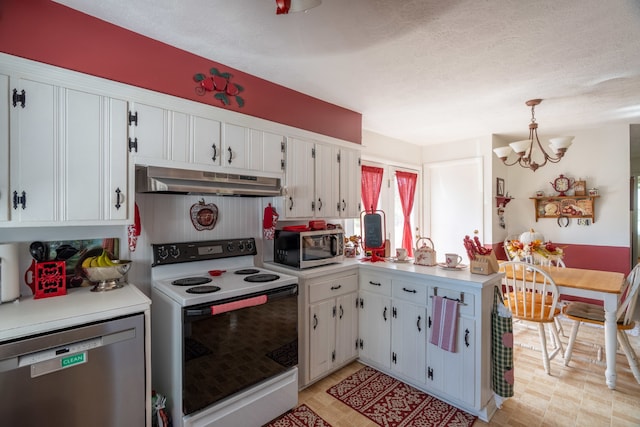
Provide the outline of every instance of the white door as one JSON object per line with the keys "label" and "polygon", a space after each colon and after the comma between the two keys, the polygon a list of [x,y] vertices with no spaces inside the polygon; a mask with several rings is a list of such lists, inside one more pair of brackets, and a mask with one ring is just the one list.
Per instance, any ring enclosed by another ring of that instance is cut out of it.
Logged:
{"label": "white door", "polygon": [[246,169],[247,167],[247,156],[249,140],[249,129],[244,127],[227,123],[224,123],[222,133],[222,151],[221,156],[222,162],[222,166]]}
{"label": "white door", "polygon": [[349,218],[354,218],[359,217],[361,210],[360,202],[361,198],[361,174],[360,151],[340,148],[340,189],[339,212],[340,217]]}
{"label": "white door", "polygon": [[191,121],[193,140],[193,162],[210,166],[219,166],[221,163],[220,122],[210,119],[197,116],[192,116]]}
{"label": "white door", "polygon": [[339,175],[338,152],[336,148],[328,145],[316,144],[315,149],[315,186],[314,215],[319,218],[338,217]]}
{"label": "white door", "polygon": [[367,292],[360,292],[361,306],[359,321],[359,334],[362,344],[359,349],[359,356],[369,360],[389,370],[390,366],[391,325],[390,298]]}
{"label": "white door", "polygon": [[293,138],[287,143],[286,183],[285,205],[283,211],[278,213],[289,218],[304,218],[313,216],[312,203],[314,199],[314,159],[313,154],[314,146],[313,142]]}
{"label": "white door", "polygon": [[9,76],[0,74],[0,221],[6,221],[10,218],[9,214],[12,206],[12,198],[9,189],[9,98]]}
{"label": "white door", "polygon": [[335,305],[335,298],[314,304],[309,307],[310,312],[309,337],[309,375],[310,381],[330,369],[332,365],[332,357],[335,353],[335,320],[333,316],[333,312]]}
{"label": "white door", "polygon": [[338,297],[336,305],[336,357],[335,364],[341,364],[350,358],[354,358],[357,354],[356,343],[358,332],[358,314],[356,308],[357,293],[354,292],[349,294]]}
{"label": "white door", "polygon": [[137,149],[132,149],[132,154],[138,157],[142,157],[152,160],[163,160],[169,157],[167,152],[169,111],[158,107],[132,102],[130,105],[130,114],[137,115],[137,122],[132,122],[129,126],[129,138],[135,140],[137,144]]}
{"label": "white door", "polygon": [[391,369],[396,371],[405,376],[411,378],[420,383],[424,383],[426,376],[425,358],[426,350],[426,308],[405,302],[394,300],[392,314],[392,360]]}
{"label": "white door", "polygon": [[481,158],[472,158],[459,160],[428,164],[424,165],[426,226],[425,235],[433,240],[438,254],[451,253],[457,253],[463,256],[465,264],[469,262],[463,244],[465,234],[473,237],[474,229],[479,231],[478,237],[483,241],[483,174]]}

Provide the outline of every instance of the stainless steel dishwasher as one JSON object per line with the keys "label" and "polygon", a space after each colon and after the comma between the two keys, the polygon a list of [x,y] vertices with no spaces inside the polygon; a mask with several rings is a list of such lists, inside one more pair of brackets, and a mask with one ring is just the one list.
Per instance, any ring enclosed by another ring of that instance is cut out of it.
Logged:
{"label": "stainless steel dishwasher", "polygon": [[146,421],[145,410],[144,314],[128,316],[0,343],[0,426],[60,426],[71,427],[102,426],[106,427],[127,426],[144,426]]}

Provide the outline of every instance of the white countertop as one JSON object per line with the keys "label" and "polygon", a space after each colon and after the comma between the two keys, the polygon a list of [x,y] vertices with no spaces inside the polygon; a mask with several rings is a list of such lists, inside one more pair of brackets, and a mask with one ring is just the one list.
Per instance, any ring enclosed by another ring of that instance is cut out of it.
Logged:
{"label": "white countertop", "polygon": [[67,295],[36,299],[31,295],[22,297],[16,301],[0,304],[0,342],[92,322],[104,320],[120,316],[143,312],[149,310],[151,302],[149,298],[132,284],[125,284],[123,287],[104,292],[91,292],[91,287],[72,288],[67,290]]}
{"label": "white countertop", "polygon": [[328,274],[343,272],[350,269],[361,268],[371,271],[391,272],[395,272],[408,277],[427,276],[463,282],[467,285],[475,285],[481,288],[488,283],[493,283],[493,280],[498,273],[489,275],[471,274],[469,267],[458,270],[454,270],[444,269],[437,266],[430,266],[416,265],[412,261],[404,263],[393,262],[389,260],[373,262],[365,261],[361,258],[346,258],[343,262],[301,270],[294,268],[271,262],[264,263],[266,267],[273,270],[286,272],[290,274],[296,275],[301,278],[307,279],[324,276]]}

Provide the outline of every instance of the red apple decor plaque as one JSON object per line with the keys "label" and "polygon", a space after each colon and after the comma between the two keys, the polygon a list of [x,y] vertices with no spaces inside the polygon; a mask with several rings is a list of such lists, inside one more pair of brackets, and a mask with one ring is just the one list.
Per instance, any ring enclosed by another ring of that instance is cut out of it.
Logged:
{"label": "red apple decor plaque", "polygon": [[192,205],[190,209],[190,215],[193,226],[199,231],[206,230],[210,230],[214,228],[216,224],[218,216],[218,209],[216,205],[212,203],[205,203],[204,199],[203,199],[197,203]]}
{"label": "red apple decor plaque", "polygon": [[231,82],[232,75],[227,72],[221,72],[215,68],[210,68],[210,76],[200,73],[195,74],[193,78],[198,85],[195,90],[197,94],[201,96],[208,92],[214,92],[214,98],[220,100],[224,106],[230,105],[230,98],[235,99],[239,107],[244,107],[244,99],[239,95],[244,89],[241,85]]}

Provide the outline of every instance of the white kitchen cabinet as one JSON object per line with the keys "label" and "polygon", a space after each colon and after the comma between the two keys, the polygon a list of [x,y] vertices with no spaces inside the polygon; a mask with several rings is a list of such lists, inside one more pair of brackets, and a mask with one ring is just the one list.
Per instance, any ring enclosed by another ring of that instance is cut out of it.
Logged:
{"label": "white kitchen cabinet", "polygon": [[7,221],[10,217],[10,208],[11,200],[9,188],[9,98],[9,76],[5,74],[0,74],[0,223]]}
{"label": "white kitchen cabinet", "polygon": [[264,172],[282,174],[284,167],[284,156],[286,144],[284,136],[229,123],[222,123],[221,166]]}
{"label": "white kitchen cabinet", "polygon": [[203,116],[138,102],[131,102],[128,116],[129,130],[129,148],[137,164],[174,165],[181,163],[187,165],[198,164],[208,166],[217,166],[221,165],[220,122]]}
{"label": "white kitchen cabinet", "polygon": [[309,346],[308,381],[313,381],[318,378],[356,358],[357,354],[356,341],[358,328],[356,304],[357,298],[357,275],[351,274],[347,276],[339,276],[329,280],[315,281],[309,281],[309,322],[308,326],[309,336]]}
{"label": "white kitchen cabinet", "polygon": [[389,370],[391,361],[391,280],[388,276],[367,273],[360,274],[359,293],[359,338],[358,342],[359,352],[359,357],[365,361],[383,369]]}
{"label": "white kitchen cabinet", "polygon": [[127,102],[67,85],[17,73],[10,76],[10,89],[21,95],[24,89],[24,99],[19,99],[16,106],[10,105],[10,162],[9,166],[11,199],[10,220],[5,223],[13,226],[92,225],[111,223],[124,223],[132,214],[130,172],[126,143],[127,129],[126,122]]}
{"label": "white kitchen cabinet", "polygon": [[361,161],[360,150],[356,150],[344,148],[339,148],[339,187],[338,216],[345,218],[352,218],[359,217],[361,210]]}
{"label": "white kitchen cabinet", "polygon": [[[440,394],[469,405],[474,405],[478,392],[477,386],[476,363],[478,359],[475,324],[475,298],[473,294],[462,290],[444,287],[429,286],[429,296],[437,295],[460,301],[455,352],[444,350],[433,344],[427,342],[427,386]],[[429,298],[429,315],[432,316],[432,298]],[[431,328],[434,319],[429,318],[429,338],[431,335]]]}
{"label": "white kitchen cabinet", "polygon": [[426,379],[426,328],[427,322],[426,285],[394,279],[392,279],[392,306],[391,347],[392,351],[391,358],[391,370],[402,376],[423,384]]}
{"label": "white kitchen cabinet", "polygon": [[301,218],[314,217],[313,205],[315,198],[314,182],[315,154],[315,144],[312,142],[295,138],[291,138],[287,146],[286,177],[285,206],[279,213],[286,218]]}
{"label": "white kitchen cabinet", "polygon": [[331,144],[322,144],[296,138],[292,138],[287,146],[286,179],[287,193],[285,199],[284,213],[286,218],[340,218],[357,217],[360,213],[360,150],[347,149]]}

